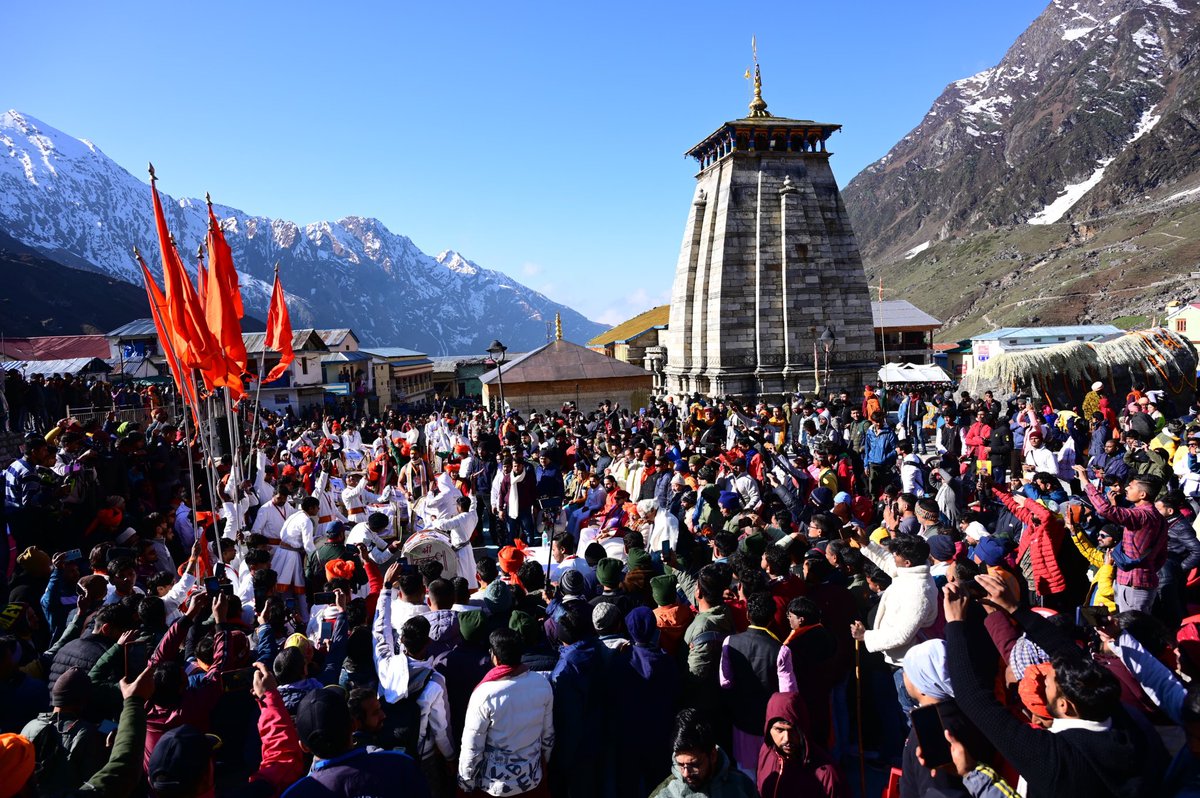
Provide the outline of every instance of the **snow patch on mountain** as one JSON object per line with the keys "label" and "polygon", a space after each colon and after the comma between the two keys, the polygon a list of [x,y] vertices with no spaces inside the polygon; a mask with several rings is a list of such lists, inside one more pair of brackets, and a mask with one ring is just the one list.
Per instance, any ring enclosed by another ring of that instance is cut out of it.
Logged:
{"label": "snow patch on mountain", "polygon": [[[438,355],[477,351],[495,337],[520,350],[545,343],[545,320],[561,313],[565,337],[582,343],[606,328],[498,272],[478,266],[450,250],[437,259],[421,251],[409,238],[391,232],[375,218],[354,216],[299,225],[292,221],[252,215],[228,206],[213,205],[241,274],[247,312],[265,319],[275,264],[279,262],[294,320],[325,327],[353,326],[365,343],[404,345]],[[97,148],[15,110],[0,115],[0,230],[67,266],[95,271],[138,285],[142,279],[130,252],[135,244],[145,252],[151,269],[159,274],[149,186],[113,162]],[[207,204],[191,197],[176,200],[161,191],[168,181],[162,180],[159,186],[167,221],[193,269],[196,245],[204,240],[208,222]]]}

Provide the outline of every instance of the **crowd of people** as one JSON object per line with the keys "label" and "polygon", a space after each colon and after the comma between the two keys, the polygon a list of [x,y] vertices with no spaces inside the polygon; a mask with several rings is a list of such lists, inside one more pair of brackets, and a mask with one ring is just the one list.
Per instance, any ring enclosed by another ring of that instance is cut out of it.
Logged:
{"label": "crowd of people", "polygon": [[[147,405],[145,423],[22,416],[23,453],[6,468],[0,578],[0,796],[227,796],[670,796],[830,798],[860,794],[868,771],[898,796],[1188,796],[1200,788],[1200,614],[1194,614],[1200,562],[1200,408],[1141,385],[1119,397],[1098,382],[1075,408],[919,389],[755,404],[668,398],[642,408],[563,406],[541,412],[471,408],[430,413],[298,418],[241,408],[230,454],[213,438],[190,439],[164,406]],[[413,545],[442,541],[446,557]]]}

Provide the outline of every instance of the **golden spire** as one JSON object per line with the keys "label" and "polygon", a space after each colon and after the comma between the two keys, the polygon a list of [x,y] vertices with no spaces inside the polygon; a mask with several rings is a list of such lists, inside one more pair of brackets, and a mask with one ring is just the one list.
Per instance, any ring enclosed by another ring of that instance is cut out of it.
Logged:
{"label": "golden spire", "polygon": [[563,338],[562,331],[561,317],[559,313],[556,313],[555,320],[555,340],[560,342]]}
{"label": "golden spire", "polygon": [[756,39],[752,35],[752,49],[754,61],[754,97],[749,105],[750,113],[750,117],[770,117],[771,115],[767,110],[767,103],[763,100],[761,91],[762,87],[761,74],[757,58]]}

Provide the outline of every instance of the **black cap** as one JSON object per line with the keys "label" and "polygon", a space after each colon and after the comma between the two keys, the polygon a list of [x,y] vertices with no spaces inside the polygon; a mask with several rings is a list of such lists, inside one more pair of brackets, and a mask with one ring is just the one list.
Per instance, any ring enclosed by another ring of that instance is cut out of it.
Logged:
{"label": "black cap", "polygon": [[158,741],[150,757],[147,770],[151,788],[160,793],[170,794],[186,790],[191,793],[198,784],[210,780],[210,765],[212,752],[219,744],[219,739],[201,732],[193,726],[185,724],[168,731]]}
{"label": "black cap", "polygon": [[376,531],[386,528],[390,523],[387,515],[380,512],[373,512],[368,516],[367,523],[369,528]]}
{"label": "black cap", "polygon": [[310,692],[302,699],[295,713],[294,719],[300,741],[308,748],[320,757],[325,758],[332,754],[340,753],[352,734],[352,720],[344,691],[337,688],[322,688]]}

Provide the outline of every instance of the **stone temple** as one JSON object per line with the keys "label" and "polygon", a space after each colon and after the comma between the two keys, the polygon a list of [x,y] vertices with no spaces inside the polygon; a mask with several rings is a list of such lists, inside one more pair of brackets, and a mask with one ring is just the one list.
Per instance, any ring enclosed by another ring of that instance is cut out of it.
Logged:
{"label": "stone temple", "polygon": [[870,298],[858,246],[830,165],[826,142],[840,125],[771,116],[762,98],[760,72],[755,66],[755,95],[749,116],[725,123],[688,152],[700,165],[673,284],[669,326],[663,337],[665,391],[670,394],[754,397],[845,388],[855,393],[873,379],[877,368]]}

